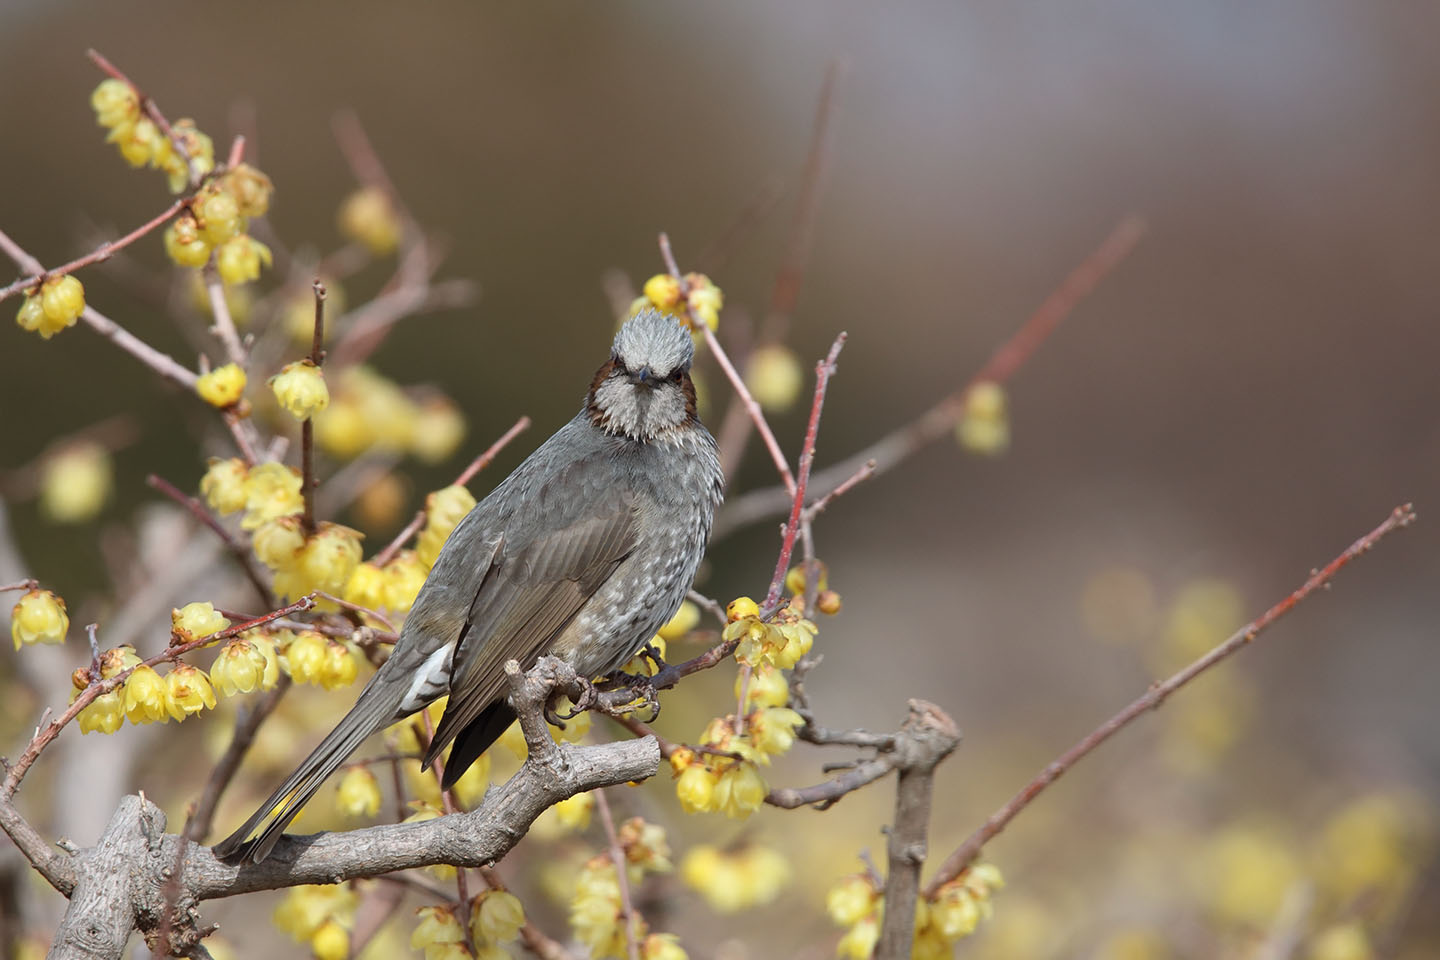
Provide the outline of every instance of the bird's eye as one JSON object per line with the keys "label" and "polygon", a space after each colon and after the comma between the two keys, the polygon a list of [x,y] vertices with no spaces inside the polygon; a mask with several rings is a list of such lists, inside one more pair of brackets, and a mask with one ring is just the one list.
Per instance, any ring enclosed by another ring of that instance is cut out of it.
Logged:
{"label": "bird's eye", "polygon": [[680,367],[671,373],[669,379],[673,382],[678,383],[682,382],[686,372],[684,368]]}

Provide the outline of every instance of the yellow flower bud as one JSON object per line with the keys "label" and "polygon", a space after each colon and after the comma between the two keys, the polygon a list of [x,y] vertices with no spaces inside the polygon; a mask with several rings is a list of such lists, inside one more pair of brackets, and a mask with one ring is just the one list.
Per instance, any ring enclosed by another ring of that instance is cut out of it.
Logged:
{"label": "yellow flower bud", "polygon": [[737,762],[719,777],[715,790],[715,806],[732,819],[745,819],[763,804],[767,791],[766,784],[753,764],[746,762]]}
{"label": "yellow flower bud", "polygon": [[836,950],[838,956],[852,960],[869,960],[873,955],[879,936],[879,923],[877,918],[872,915],[864,918],[850,928],[837,944]]}
{"label": "yellow flower bud", "polygon": [[77,278],[71,275],[48,278],[40,287],[40,300],[43,311],[52,326],[68,327],[74,324],[85,308],[84,291],[83,286]]}
{"label": "yellow flower bud", "polygon": [[400,236],[400,223],[387,194],[379,188],[364,187],[349,195],[342,204],[338,218],[340,232],[349,239],[360,242],[374,255],[383,256],[394,250],[398,244]]}
{"label": "yellow flower bud", "polygon": [[82,709],[77,718],[81,733],[100,732],[106,734],[114,734],[121,726],[124,719],[124,706],[122,690],[113,690],[108,693],[99,696],[88,705]]}
{"label": "yellow flower bud", "polygon": [[658,630],[658,636],[665,640],[671,641],[683,638],[698,626],[700,619],[700,610],[692,601],[684,600],[672,618]]}
{"label": "yellow flower bud", "polygon": [[370,562],[364,562],[355,567],[345,585],[343,595],[344,599],[358,606],[373,610],[377,610],[385,606],[386,575],[384,571]]}
{"label": "yellow flower bud", "polygon": [[296,634],[282,652],[282,665],[295,682],[305,684],[322,685],[327,669],[327,642],[324,636],[314,630],[305,630]]}
{"label": "yellow flower bud", "polygon": [[871,913],[878,900],[878,894],[868,877],[857,875],[848,876],[826,893],[826,911],[834,923],[841,926],[850,926]]}
{"label": "yellow flower bud", "polygon": [[150,163],[157,156],[157,152],[165,149],[165,138],[158,128],[149,118],[142,116],[131,121],[116,125],[106,139],[114,143],[122,156],[131,167],[138,168]]}
{"label": "yellow flower bud", "polygon": [[69,624],[66,606],[62,598],[47,590],[31,589],[13,606],[11,630],[14,647],[18,651],[23,644],[60,644],[64,642]]}
{"label": "yellow flower bud", "polygon": [[324,665],[320,681],[324,689],[335,689],[353,684],[358,676],[358,660],[351,648],[345,643],[332,639],[326,644]]}
{"label": "yellow flower bud", "polygon": [[566,831],[581,831],[588,827],[595,804],[594,794],[590,792],[577,794],[556,804],[553,808],[558,822]]}
{"label": "yellow flower bud", "polygon": [[403,551],[384,567],[385,576],[384,593],[385,599],[384,606],[391,611],[403,614],[410,610],[428,574],[428,567],[419,559],[414,551]]}
{"label": "yellow flower bud", "polygon": [[204,709],[215,707],[216,700],[213,689],[204,672],[188,664],[182,662],[177,664],[166,677],[167,690],[166,707],[171,717],[179,721]]}
{"label": "yellow flower bud", "polygon": [[668,274],[657,274],[646,281],[643,288],[643,294],[654,306],[664,311],[672,311],[679,304],[682,294],[681,280]]}
{"label": "yellow flower bud", "polygon": [[149,666],[141,665],[135,669],[123,686],[125,716],[132,724],[144,724],[167,721],[167,681]]}
{"label": "yellow flower bud", "polygon": [[415,911],[420,920],[410,936],[410,947],[429,951],[432,946],[464,942],[464,932],[453,910],[442,906],[429,906],[419,908]]}
{"label": "yellow flower bud", "polygon": [[41,297],[36,295],[25,296],[16,318],[17,324],[26,331],[38,333],[42,339],[47,340],[66,328],[71,324],[53,321],[44,311]]}
{"label": "yellow flower bud", "polygon": [[222,180],[223,188],[235,198],[240,217],[255,217],[262,216],[268,211],[274,188],[271,179],[261,171],[246,163],[242,163],[229,171]]}
{"label": "yellow flower bud", "polygon": [[464,439],[466,428],[464,417],[454,403],[442,397],[438,397],[429,401],[418,409],[411,438],[411,451],[424,463],[439,463],[452,455]]}
{"label": "yellow flower bud", "polygon": [[157,156],[155,165],[165,170],[169,177],[169,186],[172,193],[181,193],[189,183],[189,167],[193,166],[202,177],[214,169],[214,153],[213,142],[210,137],[196,128],[193,119],[183,118],[172,124],[172,129],[183,148],[183,155],[172,152]]}
{"label": "yellow flower bud", "polygon": [[295,570],[312,588],[335,594],[341,594],[362,556],[361,539],[363,535],[354,529],[338,524],[324,522],[319,524],[316,533],[307,539],[295,558]]}
{"label": "yellow flower bud", "polygon": [[279,403],[298,420],[302,421],[310,418],[328,406],[330,397],[323,373],[312,361],[306,359],[289,364],[278,374],[270,379],[269,383]]}
{"label": "yellow flower bud", "polygon": [[271,520],[258,527],[252,535],[252,547],[257,558],[272,570],[290,569],[298,560],[297,554],[306,543],[300,516],[292,514]]}
{"label": "yellow flower bud", "polygon": [[223,696],[272,689],[278,681],[279,665],[273,642],[257,631],[251,631],[226,643],[217,656],[210,670],[211,681]]}
{"label": "yellow flower bud", "polygon": [[98,124],[103,127],[112,128],[133,122],[139,118],[139,103],[137,94],[129,84],[114,78],[107,78],[100,83],[92,93],[90,102],[96,114]]}
{"label": "yellow flower bud", "polygon": [[[803,594],[807,588],[806,565],[800,564],[788,570],[785,579],[785,590],[792,594]],[[822,562],[816,561],[818,573],[816,587],[817,591],[822,591],[828,588],[828,567]]]}
{"label": "yellow flower bud", "polygon": [[704,812],[716,809],[719,777],[703,763],[696,763],[685,768],[676,781],[677,798],[686,813]]}
{"label": "yellow flower bud", "polygon": [[766,411],[779,412],[790,409],[799,397],[805,380],[803,368],[795,352],[784,346],[776,344],[757,348],[747,361],[744,379],[753,397]]}
{"label": "yellow flower bud", "polygon": [[348,885],[302,885],[291,888],[272,914],[275,925],[288,933],[298,942],[310,941],[326,923],[333,921],[345,926],[353,916],[357,900],[355,892]]}
{"label": "yellow flower bud", "polygon": [[221,515],[233,513],[246,507],[246,482],[248,469],[244,461],[238,458],[210,458],[207,470],[200,482],[200,491],[206,502]]}
{"label": "yellow flower bud", "polygon": [[238,204],[233,196],[216,186],[212,186],[207,194],[193,205],[202,236],[213,247],[217,247],[238,236],[244,225],[240,217]]}
{"label": "yellow flower bud", "polygon": [[996,382],[984,381],[973,386],[966,396],[964,413],[956,426],[956,435],[961,446],[972,452],[985,455],[999,455],[1007,449],[1010,441],[1010,431],[1006,397],[1003,387]]}
{"label": "yellow flower bud", "polygon": [[228,285],[236,286],[258,280],[263,265],[266,269],[272,265],[272,254],[268,247],[245,233],[231,238],[218,248],[216,255],[216,266],[222,281]]}
{"label": "yellow flower bud", "polygon": [[734,623],[742,619],[759,616],[759,605],[751,598],[743,596],[732,601],[726,608],[728,622]]}
{"label": "yellow flower bud", "polygon": [[465,486],[452,485],[429,494],[426,500],[427,524],[417,541],[416,554],[427,567],[433,566],[443,544],[458,523],[477,503]]}
{"label": "yellow flower bud", "polygon": [[341,780],[337,792],[337,805],[341,812],[350,817],[374,817],[379,811],[382,800],[377,780],[371,771],[363,766],[355,766],[348,769]]}
{"label": "yellow flower bud", "polygon": [[318,960],[347,960],[350,954],[350,942],[349,933],[337,920],[331,919],[322,924],[312,937],[310,943],[313,956]]}
{"label": "yellow flower bud", "polygon": [[93,518],[101,509],[112,491],[112,467],[108,451],[97,443],[81,442],[67,447],[44,463],[41,471],[40,486],[40,500],[43,511],[53,520],[64,523],[79,523]]}
{"label": "yellow flower bud", "polygon": [[164,248],[170,259],[179,266],[196,268],[202,267],[208,262],[211,250],[210,245],[202,236],[197,222],[192,214],[184,213],[165,229],[163,236]]}
{"label": "yellow flower bud", "polygon": [[209,636],[222,630],[230,625],[230,621],[216,611],[211,602],[193,602],[180,609],[172,609],[172,632],[178,636],[183,643]]}
{"label": "yellow flower bud", "polygon": [[239,402],[243,395],[247,379],[244,370],[234,363],[228,363],[198,377],[196,384],[196,391],[206,402],[218,408],[227,408]]}
{"label": "yellow flower bud", "polygon": [[[787,679],[784,672],[767,662],[763,662],[753,668],[746,690],[747,707],[784,707],[789,703],[790,693]],[[738,671],[734,687],[734,695],[739,698],[742,678]]]}
{"label": "yellow flower bud", "polygon": [[276,462],[266,462],[253,467],[247,472],[244,483],[246,515],[242,522],[242,527],[247,530],[255,530],[265,523],[276,518],[298,513],[303,510],[302,477],[298,470]]}
{"label": "yellow flower bud", "polygon": [[480,894],[475,899],[471,914],[472,932],[477,940],[492,943],[505,943],[515,939],[526,922],[523,906],[515,894],[502,890],[491,890]]}
{"label": "yellow flower bud", "polygon": [[751,740],[757,750],[763,755],[776,755],[785,753],[793,746],[796,730],[805,722],[798,712],[784,707],[762,707],[751,717],[750,732]]}
{"label": "yellow flower bud", "polygon": [[833,590],[823,590],[816,596],[816,609],[820,612],[827,615],[834,615],[839,613],[842,607],[842,599],[839,593]]}

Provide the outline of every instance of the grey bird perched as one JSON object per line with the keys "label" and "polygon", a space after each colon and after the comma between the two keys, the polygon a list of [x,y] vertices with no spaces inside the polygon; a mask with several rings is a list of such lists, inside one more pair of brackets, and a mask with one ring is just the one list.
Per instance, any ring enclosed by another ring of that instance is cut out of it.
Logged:
{"label": "grey bird perched", "polygon": [[724,484],[715,441],[697,417],[690,367],[694,351],[689,333],[673,318],[646,310],[624,324],[614,339],[611,358],[597,371],[581,412],[554,434],[468,514],[451,533],[405,621],[391,655],[366,685],[354,707],[241,828],[214,848],[220,858],[263,861],[305,802],[367,736],[449,694],[448,703],[422,764],[428,768],[448,744],[455,743],[443,772],[447,788],[499,737],[516,716],[507,702],[504,664],[514,658],[526,670],[543,654],[567,660],[582,677],[604,676],[620,669],[678,609],[697,571]]}

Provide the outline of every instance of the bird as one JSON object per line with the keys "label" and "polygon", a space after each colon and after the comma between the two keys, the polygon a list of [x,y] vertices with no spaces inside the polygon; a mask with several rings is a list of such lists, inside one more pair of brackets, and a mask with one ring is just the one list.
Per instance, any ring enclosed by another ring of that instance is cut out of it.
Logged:
{"label": "bird", "polygon": [[609,676],[626,664],[677,611],[693,582],[723,496],[724,480],[715,440],[699,419],[690,371],[695,351],[690,332],[672,315],[645,308],[624,323],[614,337],[609,359],[596,371],[580,412],[553,434],[463,518],[446,541],[401,628],[390,656],[369,680],[351,710],[239,829],[213,848],[222,861],[259,863],[267,857],[300,809],[367,736],[449,696],[421,765],[427,770],[452,742],[441,785],[447,789],[514,721],[504,669],[511,658],[528,670],[543,654],[565,659],[581,677]]}

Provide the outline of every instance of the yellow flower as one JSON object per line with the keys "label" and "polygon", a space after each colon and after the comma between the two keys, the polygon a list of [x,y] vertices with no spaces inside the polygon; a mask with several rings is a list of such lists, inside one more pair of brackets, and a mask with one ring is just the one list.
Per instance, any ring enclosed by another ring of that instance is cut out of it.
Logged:
{"label": "yellow flower", "polygon": [[731,601],[727,606],[726,610],[728,622],[733,623],[745,619],[758,617],[759,613],[758,604],[748,596],[743,596]]}
{"label": "yellow flower", "polygon": [[[113,690],[97,697],[78,714],[77,720],[82,734],[96,731],[107,734],[112,734],[120,728],[124,719],[124,704],[121,690]],[[81,691],[75,691],[76,696]]]}
{"label": "yellow flower", "polygon": [[493,943],[505,943],[515,939],[526,921],[523,905],[515,895],[503,890],[491,890],[479,894],[473,902],[471,917],[472,932],[477,940]]}
{"label": "yellow flower", "polygon": [[427,950],[427,956],[431,947],[452,943],[462,943],[464,939],[464,932],[453,910],[442,906],[427,906],[416,909],[416,915],[421,919],[411,934],[410,946],[415,949]]}
{"label": "yellow flower", "polygon": [[[173,194],[184,190],[189,180],[189,166],[193,166],[202,177],[214,169],[214,150],[212,138],[196,128],[194,121],[188,118],[182,118],[172,123],[172,130],[183,146],[183,156],[172,152],[156,165],[165,170],[169,176],[169,186]],[[188,166],[185,158],[189,158]]]}
{"label": "yellow flower", "polygon": [[351,648],[345,643],[332,639],[327,642],[325,653],[325,661],[320,680],[321,685],[326,689],[335,689],[355,683],[358,673],[358,660]]}
{"label": "yellow flower", "polygon": [[218,408],[227,408],[239,402],[242,398],[246,383],[246,373],[235,363],[228,363],[198,377],[196,383],[196,391],[206,402]]}
{"label": "yellow flower", "polygon": [[257,559],[273,570],[290,569],[297,561],[297,555],[306,542],[299,515],[287,515],[268,521],[257,528],[252,535],[252,547]]}
{"label": "yellow flower", "polygon": [[682,294],[682,289],[680,280],[668,274],[657,274],[646,281],[643,288],[643,294],[654,306],[664,311],[672,311],[679,304]]}
{"label": "yellow flower", "polygon": [[688,288],[687,299],[688,306],[695,319],[713,331],[718,327],[719,313],[723,306],[723,293],[709,278],[702,274],[686,274],[685,280]]}
{"label": "yellow flower", "polygon": [[466,424],[463,416],[454,403],[443,397],[435,397],[417,409],[411,440],[411,449],[420,460],[426,463],[439,463],[452,455],[463,441],[466,431]]}
{"label": "yellow flower", "polygon": [[239,214],[244,217],[254,217],[263,216],[268,210],[274,187],[269,177],[257,169],[246,163],[241,163],[229,171],[222,180],[223,188],[234,197],[237,203]]}
{"label": "yellow flower", "polygon": [[358,606],[373,610],[378,610],[386,605],[386,573],[371,562],[364,562],[357,565],[346,582],[343,594],[344,599]]}
{"label": "yellow flower", "polygon": [[678,778],[676,784],[677,797],[682,807],[687,813],[706,812],[716,808],[716,799],[719,777],[703,763],[696,763],[685,768]]}
{"label": "yellow flower", "polygon": [[850,926],[872,913],[879,900],[879,895],[870,879],[862,875],[853,875],[843,879],[840,883],[830,889],[826,896],[826,910],[832,921],[839,926]]}
{"label": "yellow flower", "polygon": [[187,212],[176,219],[163,233],[163,242],[166,253],[173,262],[180,266],[196,268],[204,266],[210,258],[211,247],[201,234],[198,222],[191,213]]}
{"label": "yellow flower", "polygon": [[249,469],[244,481],[246,514],[241,525],[245,530],[254,530],[272,519],[301,512],[304,505],[301,491],[302,475],[295,469],[276,462],[266,462]]}
{"label": "yellow flower", "polygon": [[149,666],[141,665],[135,669],[123,686],[125,716],[132,724],[144,724],[167,721],[167,681]]}
{"label": "yellow flower", "polygon": [[167,690],[166,708],[171,717],[179,721],[204,709],[214,709],[216,702],[214,691],[204,672],[188,664],[182,662],[177,664],[166,677]]}
{"label": "yellow flower", "polygon": [[804,373],[797,355],[787,347],[778,344],[758,348],[751,354],[746,365],[744,380],[753,397],[768,412],[779,412],[787,410],[794,405],[804,384]]}
{"label": "yellow flower", "polygon": [[476,504],[475,499],[465,487],[460,485],[452,485],[427,495],[426,501],[427,522],[417,541],[416,554],[427,567],[433,566],[443,544],[455,527]]}
{"label": "yellow flower", "polygon": [[216,611],[211,602],[193,602],[180,609],[172,609],[172,632],[178,636],[183,643],[209,636],[222,630],[230,625],[230,621]]}
{"label": "yellow flower", "polygon": [[56,333],[65,328],[64,324],[54,324],[45,314],[39,297],[26,295],[16,316],[16,323],[24,330],[39,333],[42,338],[48,340]]}
{"label": "yellow flower", "polygon": [[384,591],[386,608],[397,613],[405,613],[409,611],[428,575],[428,568],[416,555],[414,551],[407,550],[400,553],[384,567],[385,579]]}
{"label": "yellow flower", "polygon": [[62,598],[48,590],[31,589],[13,606],[11,630],[13,643],[16,650],[25,644],[59,644],[64,642],[68,630],[69,622],[65,604]]}
{"label": "yellow flower", "polygon": [[69,446],[45,462],[41,469],[40,496],[42,509],[53,520],[64,523],[79,523],[90,519],[98,513],[110,495],[112,484],[112,470],[109,453],[97,443],[81,442]]}
{"label": "yellow flower", "polygon": [[207,470],[200,483],[200,492],[210,506],[223,515],[233,513],[246,507],[246,481],[248,469],[244,461],[238,458],[210,458]]}
{"label": "yellow flower", "polygon": [[805,723],[799,712],[783,707],[762,707],[752,715],[749,728],[752,743],[767,763],[770,755],[782,754],[788,751],[794,743],[796,729]]}
{"label": "yellow flower", "polygon": [[729,817],[743,820],[763,804],[767,791],[766,784],[753,764],[746,762],[737,762],[721,775],[716,786],[716,806]]}
{"label": "yellow flower", "polygon": [[350,938],[345,928],[337,920],[331,919],[322,924],[312,937],[310,943],[313,956],[318,960],[346,960],[350,953]]}
{"label": "yellow flower", "polygon": [[360,540],[363,536],[359,531],[337,524],[325,522],[318,525],[317,532],[307,539],[295,557],[294,568],[307,585],[306,590],[320,590],[333,594],[340,594],[360,561],[362,554]]}
{"label": "yellow flower", "polygon": [[220,651],[211,667],[210,674],[212,682],[223,696],[272,689],[278,681],[279,669],[278,658],[272,641],[257,631],[250,631],[238,638],[229,641]]}
{"label": "yellow flower", "polygon": [[696,604],[689,600],[684,600],[670,620],[658,630],[658,636],[667,641],[682,639],[698,626],[700,619],[700,611]]}
{"label": "yellow flower", "polygon": [[687,854],[682,863],[682,877],[687,885],[701,893],[712,908],[721,913],[730,913],[770,903],[780,894],[791,875],[789,864],[778,851],[763,846],[746,846],[738,850],[722,851],[711,845],[697,845]]}
{"label": "yellow flower", "polygon": [[218,247],[239,235],[244,226],[239,214],[238,204],[233,196],[216,185],[212,184],[202,199],[198,199],[191,207],[195,210],[202,237],[213,247]]}
{"label": "yellow flower", "polygon": [[138,96],[129,84],[114,78],[108,78],[100,83],[92,93],[90,102],[96,114],[97,121],[102,127],[113,128],[136,120],[139,116],[139,107]]}
{"label": "yellow flower", "polygon": [[[763,662],[752,669],[746,690],[747,706],[752,709],[756,707],[784,707],[789,703],[790,693],[787,679],[784,672],[770,664]],[[738,699],[742,683],[742,674],[738,671],[734,687],[734,694]]]}
{"label": "yellow flower", "polygon": [[337,807],[346,815],[352,817],[374,817],[379,811],[382,799],[376,778],[370,770],[363,766],[355,766],[347,770],[340,782],[336,797]]}
{"label": "yellow flower", "polygon": [[40,299],[42,308],[46,316],[52,323],[67,327],[73,324],[84,310],[85,305],[83,284],[71,274],[48,279],[40,286]]}
{"label": "yellow flower", "polygon": [[398,244],[400,236],[400,223],[387,194],[379,188],[365,187],[350,194],[343,202],[339,212],[338,222],[341,233],[349,239],[360,242],[374,255],[383,256],[393,251]]}
{"label": "yellow flower", "polygon": [[144,166],[168,149],[164,136],[151,120],[143,116],[131,121],[114,126],[106,140],[115,143],[122,157],[135,169]]}
{"label": "yellow flower", "polygon": [[323,373],[312,361],[306,359],[288,364],[280,373],[270,379],[269,383],[279,403],[298,420],[307,420],[328,406],[330,398]]}
{"label": "yellow flower", "polygon": [[992,456],[1003,453],[1008,447],[1010,440],[1010,429],[1005,392],[999,383],[983,381],[973,386],[966,395],[964,412],[956,425],[956,434],[961,446],[972,452]]}
{"label": "yellow flower", "polygon": [[573,796],[556,804],[553,809],[558,823],[567,831],[581,831],[588,827],[595,804],[593,792],[585,792]]}
{"label": "yellow flower", "polygon": [[353,915],[358,897],[348,885],[302,885],[291,888],[273,914],[273,921],[277,927],[288,933],[298,942],[310,941],[325,924],[333,921],[345,926]]}
{"label": "yellow flower", "polygon": [[262,266],[269,268],[272,263],[272,255],[269,248],[247,234],[241,234],[226,241],[216,252],[216,266],[224,284],[237,286],[259,279]]}
{"label": "yellow flower", "polygon": [[651,933],[643,942],[640,949],[643,960],[688,960],[688,955],[684,949],[680,947],[677,936],[669,933]]}
{"label": "yellow flower", "polygon": [[872,915],[860,920],[846,932],[837,945],[837,955],[854,960],[869,960],[872,956],[879,937],[879,920]]}

